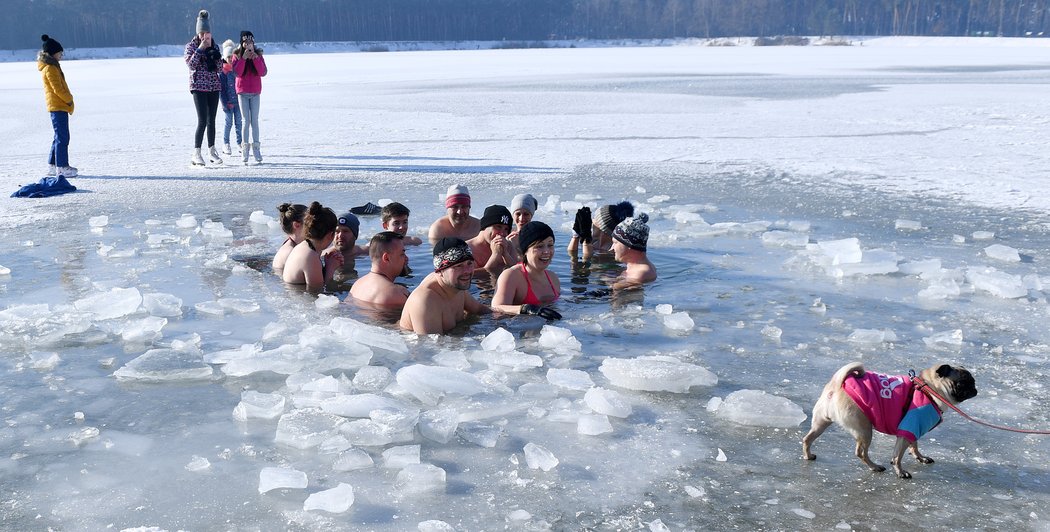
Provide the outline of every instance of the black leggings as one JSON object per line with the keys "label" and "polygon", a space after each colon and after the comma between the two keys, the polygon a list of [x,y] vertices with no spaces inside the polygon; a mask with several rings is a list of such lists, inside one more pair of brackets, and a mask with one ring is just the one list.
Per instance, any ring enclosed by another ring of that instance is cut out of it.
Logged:
{"label": "black leggings", "polygon": [[216,116],[219,103],[219,92],[211,92],[191,91],[193,98],[198,120],[195,135],[195,148],[201,148],[205,130],[207,131],[208,145],[210,147],[214,146],[216,133]]}

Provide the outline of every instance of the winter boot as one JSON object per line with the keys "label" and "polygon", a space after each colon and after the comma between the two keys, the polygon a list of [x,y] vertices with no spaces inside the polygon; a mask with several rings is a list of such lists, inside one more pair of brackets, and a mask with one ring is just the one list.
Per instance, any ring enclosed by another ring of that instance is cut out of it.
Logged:
{"label": "winter boot", "polygon": [[57,167],[56,170],[57,175],[66,177],[67,178],[74,177],[78,177],[78,172],[76,168],[71,166],[64,166],[62,167]]}
{"label": "winter boot", "polygon": [[57,166],[53,164],[49,166],[48,171],[46,175],[49,176],[57,176]]}
{"label": "winter boot", "polygon": [[223,146],[223,150],[222,150],[225,155],[232,155],[232,151],[230,143],[225,143]]}
{"label": "winter boot", "polygon": [[191,164],[195,166],[204,166],[205,162],[202,156],[200,148],[195,148],[192,155],[191,160]]}
{"label": "winter boot", "polygon": [[209,147],[209,159],[211,163],[220,165],[223,164],[223,161],[220,157],[214,145]]}
{"label": "winter boot", "polygon": [[244,142],[241,146],[242,156],[244,165],[248,166],[249,152],[249,144]]}
{"label": "winter boot", "polygon": [[252,145],[254,157],[257,163],[261,163],[263,159],[261,154],[260,143],[255,141]]}

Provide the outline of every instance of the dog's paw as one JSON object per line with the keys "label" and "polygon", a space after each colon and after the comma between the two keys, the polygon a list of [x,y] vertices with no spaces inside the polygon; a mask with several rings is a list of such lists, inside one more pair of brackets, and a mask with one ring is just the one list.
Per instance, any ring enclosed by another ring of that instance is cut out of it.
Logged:
{"label": "dog's paw", "polygon": [[804,454],[802,457],[803,460],[808,460],[813,461],[811,460],[816,460],[817,456],[815,454],[809,453],[811,454]]}
{"label": "dog's paw", "polygon": [[912,475],[907,471],[903,470],[899,470],[897,473],[897,477],[900,479],[911,479]]}
{"label": "dog's paw", "polygon": [[886,469],[886,467],[877,464],[870,467],[871,471],[876,472],[884,472]]}
{"label": "dog's paw", "polygon": [[917,460],[921,463],[926,464],[930,464],[934,463],[934,459],[924,456],[920,457],[917,457]]}

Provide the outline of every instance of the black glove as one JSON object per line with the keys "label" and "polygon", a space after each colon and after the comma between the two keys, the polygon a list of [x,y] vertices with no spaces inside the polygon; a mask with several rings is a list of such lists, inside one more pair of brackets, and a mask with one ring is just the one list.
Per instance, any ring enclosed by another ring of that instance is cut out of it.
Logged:
{"label": "black glove", "polygon": [[573,228],[574,233],[578,236],[581,242],[586,243],[590,243],[592,240],[592,233],[591,229],[592,225],[592,221],[591,210],[587,207],[582,207],[576,212]]}
{"label": "black glove", "polygon": [[533,304],[523,304],[520,308],[520,314],[525,315],[537,315],[547,320],[558,320],[562,319],[561,314],[554,310],[548,307],[543,307]]}

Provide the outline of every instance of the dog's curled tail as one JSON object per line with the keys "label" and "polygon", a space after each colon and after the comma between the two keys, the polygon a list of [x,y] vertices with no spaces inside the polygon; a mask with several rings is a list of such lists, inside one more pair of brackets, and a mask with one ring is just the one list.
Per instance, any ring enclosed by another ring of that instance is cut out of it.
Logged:
{"label": "dog's curled tail", "polygon": [[835,373],[830,382],[835,383],[839,388],[848,376],[852,376],[859,377],[865,375],[865,370],[862,362],[857,361],[846,365],[841,368]]}

